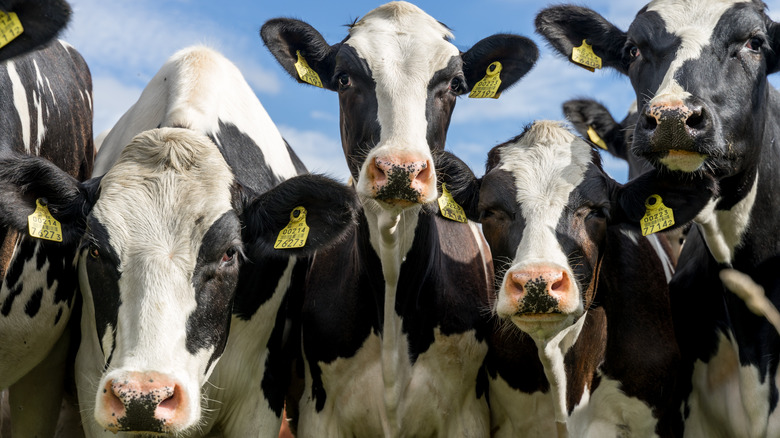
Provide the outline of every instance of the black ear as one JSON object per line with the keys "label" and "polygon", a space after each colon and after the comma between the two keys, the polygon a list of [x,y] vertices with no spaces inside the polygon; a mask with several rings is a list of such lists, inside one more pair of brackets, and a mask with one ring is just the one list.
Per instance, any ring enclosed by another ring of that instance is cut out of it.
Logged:
{"label": "black ear", "polygon": [[60,0],[37,1],[23,0],[0,0],[0,11],[7,13],[15,13],[24,31],[6,45],[0,48],[0,62],[10,58],[35,49],[55,38],[70,20],[71,9],[67,2]]}
{"label": "black ear", "polygon": [[780,25],[767,17],[766,19],[768,32],[769,42],[771,50],[767,50],[767,73],[770,74],[780,71]]}
{"label": "black ear", "polygon": [[581,46],[584,39],[591,45],[594,53],[601,58],[603,66],[613,68],[622,73],[627,75],[627,64],[623,56],[623,49],[627,39],[626,33],[622,31],[591,9],[570,5],[561,5],[544,9],[536,16],[535,23],[537,32],[546,39],[555,50],[571,60],[572,48]]}
{"label": "black ear", "polygon": [[299,76],[295,66],[298,59],[297,54],[298,50],[308,64],[318,75],[324,87],[336,91],[331,82],[334,72],[336,50],[338,46],[330,46],[318,31],[308,24],[299,20],[283,18],[278,18],[267,21],[261,28],[260,36],[271,53],[288,73],[300,83],[305,83]]}
{"label": "black ear", "polygon": [[463,209],[469,219],[473,221],[478,221],[479,217],[478,206],[481,180],[476,178],[473,172],[467,164],[451,153],[446,151],[442,151],[434,155],[434,163],[437,175],[439,186],[439,193],[442,193],[441,184],[446,184],[447,191],[451,193],[453,198]]}
{"label": "black ear", "polygon": [[619,158],[626,160],[628,151],[626,140],[622,127],[605,107],[597,101],[589,99],[576,99],[567,101],[563,105],[563,112],[566,117],[573,125],[580,135],[584,138],[592,141],[588,133],[589,128],[593,129],[599,138],[603,140],[609,153]]}
{"label": "black ear", "polygon": [[472,88],[480,80],[485,77],[488,66],[495,61],[499,61],[503,67],[500,73],[501,84],[498,90],[500,92],[510,87],[526,74],[534,65],[538,57],[538,50],[536,44],[528,38],[510,34],[496,34],[481,40],[466,52],[462,54],[464,74],[469,87]]}
{"label": "black ear", "polygon": [[718,192],[717,182],[710,176],[703,174],[693,174],[678,172],[660,171],[653,169],[632,180],[623,186],[618,185],[613,195],[617,211],[613,211],[614,220],[636,227],[641,227],[641,221],[647,210],[645,203],[651,195],[659,195],[664,205],[673,211],[675,224],[670,230],[687,224],[692,221]]}
{"label": "black ear", "polygon": [[52,216],[61,223],[63,235],[63,245],[77,242],[81,237],[85,229],[85,219],[94,204],[98,192],[100,179],[97,178],[81,183],[49,161],[39,157],[24,155],[15,155],[0,159],[0,224],[23,233],[28,233],[28,218],[36,209],[36,200],[42,199]]}
{"label": "black ear", "polygon": [[[357,223],[357,215],[360,209],[360,204],[354,189],[323,176],[307,174],[288,179],[249,202],[242,214],[242,221],[245,227],[244,241],[251,253],[269,256],[285,257],[290,255],[301,256],[311,255],[317,250],[340,242]],[[291,249],[273,249],[274,244],[279,234],[290,222],[292,210],[300,206],[306,209],[306,223],[310,230],[304,247]]]}

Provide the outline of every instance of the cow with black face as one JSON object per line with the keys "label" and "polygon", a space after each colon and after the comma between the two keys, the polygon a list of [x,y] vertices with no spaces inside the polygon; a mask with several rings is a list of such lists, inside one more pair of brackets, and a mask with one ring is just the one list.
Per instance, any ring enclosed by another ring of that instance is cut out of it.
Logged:
{"label": "cow with black face", "polygon": [[331,47],[313,27],[294,19],[274,19],[264,24],[260,33],[269,50],[292,76],[302,82],[295,65],[303,59],[325,87],[339,93],[342,146],[363,208],[359,226],[344,244],[316,255],[309,271],[302,308],[302,334],[306,389],[294,401],[301,407],[297,433],[302,436],[488,436],[488,405],[478,382],[478,372],[487,349],[484,322],[492,276],[489,252],[475,224],[445,220],[431,203],[439,196],[435,160],[445,147],[446,133],[457,97],[473,88],[488,72],[500,74],[500,92],[513,84],[531,68],[538,54],[532,41],[515,35],[493,35],[462,54],[451,42],[450,30],[412,4],[394,1],[371,11],[349,28],[349,37]]}
{"label": "cow with black face", "polygon": [[672,327],[667,283],[672,273],[669,260],[656,236],[642,237],[635,227],[646,210],[645,201],[652,194],[667,199],[673,192],[677,224],[690,220],[706,202],[697,195],[715,189],[712,179],[698,179],[688,187],[658,179],[654,170],[622,187],[604,173],[596,151],[557,122],[541,121],[533,123],[519,136],[490,150],[484,178],[457,186],[454,194],[472,214],[478,214],[494,258],[498,291],[494,310],[505,326],[493,332],[486,366],[490,380],[490,402],[494,436],[555,436],[557,424],[559,436],[641,436],[672,436],[681,426],[678,409],[671,404],[679,356]]}
{"label": "cow with black face", "polygon": [[[586,39],[605,65],[629,76],[638,98],[639,118],[634,134],[633,151],[658,168],[687,175],[708,174],[718,178],[719,194],[711,199],[695,220],[697,224],[688,235],[671,288],[675,325],[684,360],[681,402],[686,418],[686,433],[695,436],[774,436],[780,433],[780,410],[778,406],[778,363],[780,359],[780,338],[764,319],[752,314],[742,301],[724,289],[717,272],[727,265],[756,278],[765,278],[764,264],[780,252],[780,205],[775,198],[780,182],[775,174],[780,152],[776,139],[780,133],[780,94],[767,82],[767,75],[780,70],[780,27],[766,15],[764,2],[750,0],[673,2],[664,0],[652,2],[640,10],[626,33],[590,9],[573,6],[557,6],[542,11],[536,19],[537,28],[559,52],[567,56]],[[770,298],[778,305],[780,295],[770,287]]]}
{"label": "cow with black face", "polygon": [[[75,258],[76,246],[32,237],[26,229],[9,228],[0,220],[0,352],[0,390],[9,389],[10,422],[0,420],[0,434],[9,433],[13,436],[53,436],[66,378],[70,315],[77,300]],[[66,42],[51,41],[70,18],[70,7],[63,1],[0,1],[0,11],[9,21],[20,20],[23,31],[0,49],[0,155],[26,154],[44,157],[73,177],[82,180],[90,176],[93,162],[92,117],[92,81],[88,67],[79,53]],[[4,34],[3,42],[16,32]],[[9,213],[0,207],[0,217]]]}
{"label": "cow with black face", "polygon": [[[80,346],[76,362],[76,378],[86,436],[147,436],[154,433],[196,437],[216,432],[226,437],[271,436],[279,431],[289,368],[283,350],[286,296],[298,258],[340,239],[356,222],[357,199],[351,189],[321,176],[296,175],[304,170],[233,63],[208,48],[196,47],[179,51],[154,76],[136,104],[120,119],[100,149],[111,157],[108,173],[80,183],[45,160],[13,154],[0,161],[0,209],[10,213],[0,218],[10,229],[23,230],[37,199],[46,197],[51,214],[61,222],[64,244],[80,243],[78,254],[79,283],[83,296]],[[304,247],[273,250],[281,230],[292,223],[309,227]],[[124,137],[134,129],[143,131],[123,144]]]}

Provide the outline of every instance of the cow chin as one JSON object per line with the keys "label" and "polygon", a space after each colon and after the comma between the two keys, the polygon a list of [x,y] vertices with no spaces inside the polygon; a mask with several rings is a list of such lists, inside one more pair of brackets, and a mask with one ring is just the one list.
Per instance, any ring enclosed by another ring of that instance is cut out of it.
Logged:
{"label": "cow chin", "polygon": [[550,339],[576,322],[580,315],[560,313],[546,313],[542,314],[536,313],[516,313],[509,318],[514,325],[537,341]]}
{"label": "cow chin", "polygon": [[664,157],[659,159],[660,163],[670,170],[675,171],[680,171],[690,173],[700,170],[708,156],[704,154],[697,153],[692,151],[678,150],[672,149]]}

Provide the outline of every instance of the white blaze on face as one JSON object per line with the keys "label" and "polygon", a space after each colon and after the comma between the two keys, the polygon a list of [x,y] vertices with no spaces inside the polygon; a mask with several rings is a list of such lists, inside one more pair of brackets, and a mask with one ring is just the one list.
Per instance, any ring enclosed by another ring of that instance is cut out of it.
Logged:
{"label": "white blaze on face", "polygon": [[200,387],[206,378],[206,368],[213,349],[201,350],[195,357],[186,350],[187,317],[196,309],[195,293],[191,281],[201,243],[210,226],[231,208],[231,188],[233,175],[215,145],[206,137],[188,130],[173,128],[163,128],[140,134],[122,153],[118,162],[102,179],[100,197],[91,214],[105,226],[110,238],[110,244],[118,256],[121,275],[119,283],[120,301],[115,343],[109,370],[102,378],[98,388],[105,388],[107,381],[123,371],[164,373],[175,378],[185,387],[192,415],[199,416]]}
{"label": "white blaze on face", "polygon": [[[390,154],[415,155],[431,160],[427,137],[426,105],[429,85],[434,73],[447,67],[451,59],[459,55],[459,50],[447,40],[453,37],[447,28],[417,7],[406,2],[392,2],[373,10],[352,27],[346,44],[354,48],[360,57],[366,60],[376,84],[377,114],[381,135],[379,142],[366,159],[361,170],[357,188],[359,192],[370,193],[365,169],[373,162],[373,158]],[[434,189],[431,195],[435,198],[436,194]]]}
{"label": "white blaze on face", "polygon": [[718,22],[725,12],[736,4],[748,2],[751,0],[692,0],[684,2],[677,0],[656,0],[648,4],[647,11],[658,13],[664,22],[666,31],[680,38],[681,43],[669,68],[651,103],[671,101],[678,101],[682,102],[691,95],[673,78],[685,61],[698,58],[703,48],[708,45]]}
{"label": "white blaze on face", "polygon": [[[556,265],[564,269],[569,278],[575,278],[569,266],[568,259],[556,237],[556,228],[572,191],[581,183],[591,159],[590,146],[556,122],[538,120],[517,142],[501,148],[501,168],[514,176],[517,200],[526,225],[512,265],[508,272],[532,265]],[[509,307],[504,286],[506,279],[503,280],[496,309],[499,315],[515,313]],[[579,314],[583,311],[580,299]],[[574,288],[578,289],[576,282],[572,282]]]}

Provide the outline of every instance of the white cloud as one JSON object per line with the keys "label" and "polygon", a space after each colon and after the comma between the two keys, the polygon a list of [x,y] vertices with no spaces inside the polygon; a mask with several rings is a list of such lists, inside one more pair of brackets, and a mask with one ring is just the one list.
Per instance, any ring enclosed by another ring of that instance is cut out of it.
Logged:
{"label": "white cloud", "polygon": [[111,128],[126,111],[132,105],[136,102],[142,91],[142,87],[130,85],[123,82],[112,76],[100,76],[93,76],[94,121],[93,123],[94,133],[96,136],[103,131]]}
{"label": "white cloud", "polygon": [[288,125],[278,125],[279,130],[295,152],[302,160],[310,172],[326,174],[343,182],[347,181],[350,175],[346,163],[340,139],[331,137],[318,131],[297,129]]}

